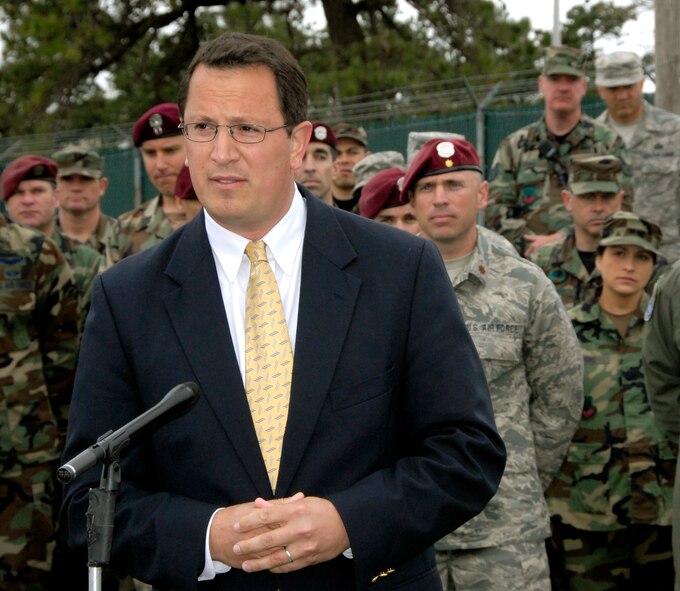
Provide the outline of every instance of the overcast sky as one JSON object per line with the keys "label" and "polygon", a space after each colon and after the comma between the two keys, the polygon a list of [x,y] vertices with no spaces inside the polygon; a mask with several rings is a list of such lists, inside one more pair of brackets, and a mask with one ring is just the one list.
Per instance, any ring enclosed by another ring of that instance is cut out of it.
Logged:
{"label": "overcast sky", "polygon": [[[625,50],[634,51],[641,54],[652,52],[654,48],[654,10],[647,10],[640,14],[637,20],[629,22],[624,28],[622,38],[615,40],[608,40],[595,47],[604,51]],[[532,2],[525,0],[494,0],[497,4],[504,3],[508,14],[514,19],[529,17],[534,28],[552,31],[554,19],[554,0],[539,0]],[[567,12],[574,7],[585,3],[581,1],[571,0],[558,0],[559,7],[560,21],[564,22]],[[613,0],[615,5],[622,6],[627,6],[631,4],[631,0]]]}
{"label": "overcast sky", "polygon": [[[606,52],[618,50],[629,50],[643,54],[654,51],[654,10],[647,10],[640,15],[637,21],[632,21],[627,24],[620,39],[602,42],[596,47]],[[527,16],[531,20],[533,28],[549,31],[553,30],[555,0],[493,0],[497,4],[505,3],[507,12],[514,21]],[[312,27],[325,27],[325,19],[320,1],[316,0],[305,15],[305,19]],[[574,0],[558,0],[560,19],[561,23],[565,20],[567,12],[572,8],[586,2]],[[614,4],[621,6],[631,5],[631,0],[613,0]],[[403,3],[405,14],[412,13],[412,9]]]}

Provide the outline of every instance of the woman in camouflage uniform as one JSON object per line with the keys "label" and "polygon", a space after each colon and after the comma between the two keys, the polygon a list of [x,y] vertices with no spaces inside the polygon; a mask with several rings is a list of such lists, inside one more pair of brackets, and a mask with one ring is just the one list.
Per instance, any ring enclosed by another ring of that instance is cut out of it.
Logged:
{"label": "woman in camouflage uniform", "polygon": [[555,555],[553,570],[554,588],[587,591],[641,589],[653,581],[655,590],[673,589],[673,570],[671,546],[671,519],[676,449],[658,425],[650,407],[645,388],[642,361],[644,314],[650,296],[643,291],[653,272],[661,233],[658,227],[629,212],[616,212],[605,220],[596,257],[596,265],[602,276],[602,291],[596,303],[578,305],[569,312],[584,354],[585,402],[581,420],[559,473],[546,492],[552,517],[553,533],[551,541]]}

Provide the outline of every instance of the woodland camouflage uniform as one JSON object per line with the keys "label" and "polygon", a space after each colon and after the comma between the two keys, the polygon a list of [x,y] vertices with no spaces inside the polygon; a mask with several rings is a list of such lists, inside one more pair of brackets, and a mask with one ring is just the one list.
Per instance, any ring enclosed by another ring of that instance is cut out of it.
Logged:
{"label": "woodland camouflage uniform", "polygon": [[79,338],[78,298],[70,269],[54,242],[36,231],[8,222],[0,215],[0,338],[2,342],[0,372],[1,396],[0,429],[0,462],[2,473],[0,488],[0,589],[11,591],[42,591],[50,567],[54,533],[54,477],[60,449],[56,418],[51,405],[70,398]]}
{"label": "woodland camouflage uniform", "polygon": [[148,248],[159,242],[185,221],[184,214],[178,214],[176,220],[169,219],[163,210],[162,203],[162,196],[158,195],[131,211],[125,213],[118,217],[119,225],[116,246],[119,259]]}
{"label": "woodland camouflage uniform", "polygon": [[[555,286],[567,310],[579,303],[594,303],[598,297],[601,287],[601,277],[597,267],[589,271],[583,261],[577,247],[574,226],[571,224],[558,241],[540,247],[530,254],[529,258],[542,268],[544,272]],[[586,199],[598,194],[607,194],[612,198],[622,189],[622,166],[620,161],[610,155],[593,156],[577,155],[569,159],[568,185],[567,189],[572,195],[572,199]],[[651,292],[656,281],[669,265],[664,257],[657,257],[654,273],[647,287],[648,293]]]}
{"label": "woodland camouflage uniform", "polygon": [[[624,209],[630,210],[633,202],[632,167],[624,142],[616,132],[582,113],[577,125],[564,137],[558,139],[547,128],[545,117],[512,133],[501,141],[491,165],[489,200],[486,210],[486,226],[500,233],[511,241],[520,253],[524,252],[523,234],[549,234],[563,229],[572,222],[562,200],[561,192],[566,186],[570,155],[587,153],[614,155],[622,161],[624,172],[621,185],[625,192]],[[548,48],[543,71],[544,76],[564,74],[578,77],[584,76],[583,53],[571,48]]]}
{"label": "woodland camouflage uniform", "polygon": [[[629,320],[624,337],[617,325],[597,302],[575,306],[569,313],[584,355],[584,382],[585,400],[580,422],[558,474],[546,492],[554,529],[553,541],[566,566],[570,589],[581,591],[639,588],[640,582],[629,580],[635,570],[649,568],[668,581],[671,562],[670,529],[677,446],[662,430],[653,413],[646,392],[642,356],[644,315],[650,297],[643,293],[638,309]],[[626,212],[616,212],[605,221],[602,235],[613,241],[628,236],[631,244],[649,243],[651,252],[657,253],[660,234],[657,226],[652,239],[641,237],[639,217]],[[640,544],[633,566],[629,547],[627,557],[618,547],[625,548],[627,544]],[[600,542],[598,546],[589,545],[599,535]]]}

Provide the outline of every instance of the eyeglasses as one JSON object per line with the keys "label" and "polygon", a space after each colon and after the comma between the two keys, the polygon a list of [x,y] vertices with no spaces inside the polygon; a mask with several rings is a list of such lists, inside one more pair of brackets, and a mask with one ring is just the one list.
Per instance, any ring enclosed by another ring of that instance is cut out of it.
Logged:
{"label": "eyeglasses", "polygon": [[267,128],[260,125],[243,123],[232,125],[218,125],[210,123],[182,123],[178,126],[188,140],[196,142],[211,142],[216,136],[220,127],[226,128],[233,139],[239,143],[250,144],[259,143],[263,141],[267,133],[282,129],[287,129],[289,124],[284,124],[280,126],[272,128]]}

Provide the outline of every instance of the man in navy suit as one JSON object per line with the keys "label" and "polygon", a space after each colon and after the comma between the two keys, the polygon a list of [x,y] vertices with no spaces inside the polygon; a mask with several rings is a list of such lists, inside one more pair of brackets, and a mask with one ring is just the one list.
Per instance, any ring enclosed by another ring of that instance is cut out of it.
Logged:
{"label": "man in navy suit", "polygon": [[[79,359],[65,459],[91,445],[104,431],[121,426],[158,402],[177,383],[196,381],[201,393],[197,403],[188,411],[125,450],[121,464],[122,485],[118,494],[111,556],[113,565],[159,588],[252,590],[441,589],[431,544],[481,511],[497,488],[505,464],[505,450],[495,426],[483,369],[465,326],[439,254],[430,242],[323,204],[293,180],[310,137],[305,76],[291,55],[277,42],[258,36],[228,33],[200,47],[180,86],[180,102],[190,176],[204,212],[155,247],[122,261],[97,278]],[[263,240],[279,289],[294,355],[290,400],[276,485],[272,491],[244,390],[244,303],[250,265],[243,249],[252,240]],[[72,544],[84,545],[88,488],[97,486],[99,472],[93,467],[67,487],[61,522]]]}

